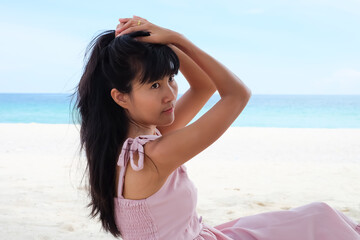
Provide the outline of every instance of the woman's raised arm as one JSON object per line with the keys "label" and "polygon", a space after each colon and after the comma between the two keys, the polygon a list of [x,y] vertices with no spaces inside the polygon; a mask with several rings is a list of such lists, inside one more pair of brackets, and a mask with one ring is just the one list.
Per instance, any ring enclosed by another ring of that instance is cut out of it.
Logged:
{"label": "woman's raised arm", "polygon": [[157,140],[150,142],[145,147],[145,151],[157,165],[159,172],[163,172],[165,175],[170,173],[179,166],[187,161],[205,149],[218,139],[230,126],[246,106],[251,96],[251,91],[239,78],[220,63],[209,55],[200,49],[183,36],[176,33],[172,39],[172,43],[193,59],[211,79],[219,92],[221,99],[212,108],[196,121],[188,126],[165,135]]}
{"label": "woman's raised arm", "polygon": [[[246,106],[251,96],[251,91],[238,77],[215,59],[199,48],[181,34],[170,30],[159,27],[141,18],[136,18],[127,22],[121,30],[122,34],[134,31],[146,31],[150,32],[150,36],[142,37],[138,40],[149,42],[175,45],[193,60],[210,78],[220,94],[221,98],[213,107],[195,122],[183,128],[168,133],[154,140],[147,143],[144,148],[145,152],[154,162],[157,166],[160,175],[167,177],[172,171],[205,149],[220,137],[230,126]],[[144,24],[139,26],[139,20]]]}

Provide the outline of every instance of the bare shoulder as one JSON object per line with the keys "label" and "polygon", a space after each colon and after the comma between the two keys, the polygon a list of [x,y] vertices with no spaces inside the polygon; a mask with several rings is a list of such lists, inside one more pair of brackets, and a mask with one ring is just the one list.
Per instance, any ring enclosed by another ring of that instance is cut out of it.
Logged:
{"label": "bare shoulder", "polygon": [[157,167],[159,178],[163,179],[170,175],[174,170],[190,159],[198,153],[203,149],[208,146],[203,140],[206,136],[200,136],[201,132],[197,129],[197,124],[193,124],[186,127],[169,132],[168,132],[160,137],[148,142],[144,146],[144,151]]}

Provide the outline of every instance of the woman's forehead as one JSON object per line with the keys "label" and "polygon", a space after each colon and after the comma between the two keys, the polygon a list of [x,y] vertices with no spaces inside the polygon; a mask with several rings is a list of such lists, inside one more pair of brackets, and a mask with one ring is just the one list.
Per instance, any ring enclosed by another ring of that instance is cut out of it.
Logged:
{"label": "woman's forehead", "polygon": [[153,83],[154,82],[150,82],[144,81],[146,82],[141,82],[142,79],[138,77],[136,78],[132,81],[132,88],[133,90],[137,90],[145,87],[148,85]]}
{"label": "woman's forehead", "polygon": [[132,83],[132,89],[135,90],[136,90],[144,86],[145,85],[141,83],[140,80],[135,79]]}

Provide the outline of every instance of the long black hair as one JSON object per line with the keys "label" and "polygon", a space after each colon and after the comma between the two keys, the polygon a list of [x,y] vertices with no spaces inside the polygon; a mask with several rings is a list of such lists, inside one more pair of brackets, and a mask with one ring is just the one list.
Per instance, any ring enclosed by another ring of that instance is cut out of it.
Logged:
{"label": "long black hair", "polygon": [[114,204],[116,177],[116,164],[128,132],[129,120],[124,109],[113,100],[110,93],[113,88],[124,93],[130,93],[135,79],[142,84],[151,83],[167,76],[178,73],[180,61],[174,51],[166,45],[146,43],[136,40],[135,36],[149,36],[148,32],[136,32],[115,37],[115,30],[107,30],[96,36],[87,47],[84,58],[85,62],[84,71],[73,95],[77,97],[73,110],[80,125],[80,152],[85,148],[87,163],[86,172],[88,176],[88,182],[90,202],[87,206],[91,208],[90,217],[94,218],[98,216],[104,229],[117,237],[122,235],[116,225],[114,215]]}

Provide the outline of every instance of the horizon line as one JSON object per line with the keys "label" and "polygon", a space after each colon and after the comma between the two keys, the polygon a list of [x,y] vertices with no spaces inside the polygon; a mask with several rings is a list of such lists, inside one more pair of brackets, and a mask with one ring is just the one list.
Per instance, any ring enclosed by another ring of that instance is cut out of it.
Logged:
{"label": "horizon line", "polygon": [[[330,96],[339,95],[345,96],[343,95],[356,96],[360,96],[360,93],[353,94],[335,93],[252,93],[252,95],[304,95],[323,95]],[[58,92],[0,92],[0,94],[52,94],[67,95],[71,95],[74,93]],[[211,96],[218,95],[219,97],[219,93],[217,92],[216,92]],[[180,95],[185,94],[183,93],[177,93]]]}

